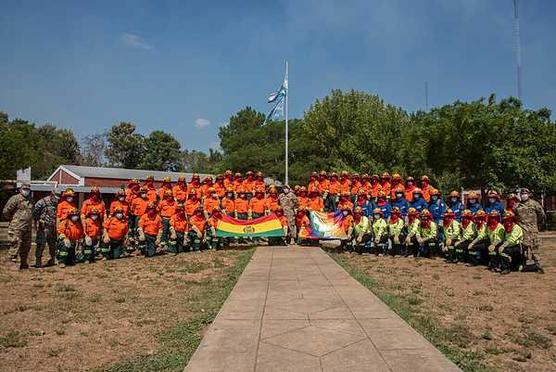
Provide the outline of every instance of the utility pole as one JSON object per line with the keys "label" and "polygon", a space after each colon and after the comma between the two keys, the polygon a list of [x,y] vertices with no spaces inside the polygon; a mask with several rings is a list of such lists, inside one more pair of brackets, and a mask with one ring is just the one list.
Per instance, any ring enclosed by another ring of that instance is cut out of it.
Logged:
{"label": "utility pole", "polygon": [[513,0],[514,12],[514,22],[513,26],[514,30],[514,40],[515,46],[514,44],[516,55],[516,74],[517,94],[517,98],[522,102],[522,92],[521,69],[521,63],[522,65],[521,56],[521,44],[520,37],[519,14],[519,4],[518,0]]}

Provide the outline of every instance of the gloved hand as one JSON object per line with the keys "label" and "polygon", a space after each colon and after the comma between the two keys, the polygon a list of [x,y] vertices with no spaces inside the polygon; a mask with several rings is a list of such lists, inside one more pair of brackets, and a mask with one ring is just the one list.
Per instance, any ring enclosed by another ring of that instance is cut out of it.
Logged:
{"label": "gloved hand", "polygon": [[496,248],[495,245],[492,244],[488,246],[488,251],[491,252],[495,252]]}
{"label": "gloved hand", "polygon": [[59,240],[62,240],[66,238],[65,234],[59,234],[58,237]]}
{"label": "gloved hand", "polygon": [[91,246],[93,245],[93,241],[91,237],[89,236],[85,236],[85,245],[90,247]]}
{"label": "gloved hand", "polygon": [[177,239],[177,235],[174,229],[172,229],[170,234],[170,238],[171,240],[175,240]]}
{"label": "gloved hand", "polygon": [[468,246],[468,250],[472,250],[475,244],[476,243],[471,242]]}
{"label": "gloved hand", "polygon": [[70,239],[66,238],[64,238],[63,241],[65,247],[67,248],[71,248],[71,243]]}
{"label": "gloved hand", "polygon": [[420,245],[424,244],[425,240],[421,237],[419,237],[418,236],[417,241]]}
{"label": "gloved hand", "polygon": [[393,239],[393,243],[398,245],[400,244],[400,240],[398,235],[395,235]]}
{"label": "gloved hand", "polygon": [[108,244],[110,243],[110,239],[108,234],[105,232],[103,235],[103,243]]}
{"label": "gloved hand", "polygon": [[138,228],[137,231],[138,236],[138,240],[141,242],[144,242],[146,239],[145,235],[142,228]]}
{"label": "gloved hand", "polygon": [[404,244],[405,242],[405,245],[410,245],[411,243],[411,237],[407,236],[409,237],[406,237]]}
{"label": "gloved hand", "polygon": [[362,240],[362,237],[360,236],[358,236],[355,241],[356,241],[356,244],[361,244]]}
{"label": "gloved hand", "polygon": [[155,241],[155,245],[160,245],[161,244],[161,240],[158,236]]}
{"label": "gloved hand", "polygon": [[454,244],[454,247],[457,247],[463,242],[461,241],[462,240],[458,241]]}
{"label": "gloved hand", "polygon": [[499,252],[501,252],[510,245],[509,244],[506,240],[505,242],[501,244],[499,248]]}
{"label": "gloved hand", "polygon": [[377,244],[381,243],[380,242],[380,240],[378,237],[374,239],[374,243]]}
{"label": "gloved hand", "polygon": [[445,246],[452,246],[452,240],[451,238],[447,238],[446,241]]}

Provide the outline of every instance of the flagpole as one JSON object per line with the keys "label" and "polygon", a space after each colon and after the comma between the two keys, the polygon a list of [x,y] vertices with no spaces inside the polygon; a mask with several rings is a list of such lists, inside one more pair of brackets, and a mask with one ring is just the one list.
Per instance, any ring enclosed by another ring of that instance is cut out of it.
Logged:
{"label": "flagpole", "polygon": [[285,107],[285,184],[289,184],[288,175],[288,143],[289,139],[288,134],[288,102],[289,92],[288,69],[288,62],[286,59],[285,66],[285,80],[287,84],[286,88]]}

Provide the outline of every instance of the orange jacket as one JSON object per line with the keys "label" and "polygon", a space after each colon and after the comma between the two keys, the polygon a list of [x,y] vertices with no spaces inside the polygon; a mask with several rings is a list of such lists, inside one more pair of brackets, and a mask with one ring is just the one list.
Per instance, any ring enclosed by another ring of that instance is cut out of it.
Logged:
{"label": "orange jacket", "polygon": [[186,184],[176,184],[172,189],[173,195],[176,200],[181,203],[185,203],[188,193],[187,186],[184,185]]}
{"label": "orange jacket", "polygon": [[71,221],[69,218],[60,222],[58,229],[58,234],[64,234],[66,238],[67,238],[71,241],[76,241],[82,239],[84,236],[82,223],[80,221],[76,222]]}
{"label": "orange jacket", "polygon": [[298,206],[300,209],[303,208],[308,208],[309,206],[309,198],[305,196],[306,197],[300,197],[302,196],[298,197]]}
{"label": "orange jacket", "polygon": [[235,180],[233,183],[234,192],[237,193],[244,191],[246,191],[244,188],[243,181],[241,180]]}
{"label": "orange jacket", "polygon": [[110,215],[112,215],[115,213],[115,209],[118,208],[122,208],[124,216],[128,217],[130,207],[127,201],[121,202],[118,200],[113,200],[110,206]]}
{"label": "orange jacket", "polygon": [[249,201],[246,199],[239,198],[235,200],[235,204],[236,212],[239,213],[247,213],[249,209]]}
{"label": "orange jacket", "polygon": [[205,229],[207,225],[207,221],[204,217],[195,215],[190,218],[189,223],[192,226],[194,226],[198,228],[201,233],[204,233]]}
{"label": "orange jacket", "polygon": [[351,189],[351,191],[350,189],[352,195],[357,195],[357,194],[359,190],[362,186],[360,182],[358,181],[354,181],[356,182],[352,182]]}
{"label": "orange jacket", "polygon": [[68,218],[70,210],[75,209],[76,209],[76,204],[74,203],[70,203],[65,200],[62,200],[57,206],[57,210],[56,214],[59,219],[62,220]]}
{"label": "orange jacket", "polygon": [[254,183],[254,192],[264,192],[266,191],[266,187],[264,181],[260,181],[256,180]]}
{"label": "orange jacket", "polygon": [[218,197],[223,198],[226,192],[226,188],[223,183],[215,183],[214,186],[213,186],[218,196]]}
{"label": "orange jacket", "polygon": [[344,179],[339,182],[340,186],[340,193],[350,193],[351,189],[351,181],[348,179]]}
{"label": "orange jacket", "polygon": [[317,196],[318,197],[315,197],[309,198],[308,207],[310,210],[317,211],[321,211],[324,209],[324,205],[323,200],[322,198]]}
{"label": "orange jacket", "polygon": [[189,183],[187,188],[188,190],[188,194],[195,193],[198,199],[202,197],[201,186],[199,185],[195,185],[191,183]]}
{"label": "orange jacket", "polygon": [[330,182],[328,179],[324,179],[320,181],[319,180],[318,192],[322,194],[323,192],[328,191],[329,191],[330,186]]}
{"label": "orange jacket", "polygon": [[162,227],[162,218],[157,214],[151,217],[149,214],[145,214],[140,218],[138,226],[143,229],[144,233],[148,235],[157,235]]}
{"label": "orange jacket", "polygon": [[249,205],[249,209],[252,213],[263,214],[265,213],[267,201],[264,197],[260,199],[256,197],[254,197],[250,200]]}
{"label": "orange jacket", "polygon": [[391,187],[391,183],[388,181],[386,181],[381,184],[382,191],[385,193],[386,196],[390,195]]}
{"label": "orange jacket", "polygon": [[186,219],[184,214],[174,214],[170,219],[170,226],[172,226],[176,232],[183,233],[187,232],[188,230],[188,224],[187,219]]}
{"label": "orange jacket", "polygon": [[422,189],[423,194],[423,198],[428,202],[430,201],[430,193],[434,188],[433,186],[429,185],[427,185],[427,187]]}
{"label": "orange jacket", "polygon": [[194,212],[201,204],[199,200],[199,199],[194,200],[190,199],[188,199],[185,204],[184,207],[187,216],[192,216]]}
{"label": "orange jacket", "polygon": [[329,194],[334,195],[338,195],[340,192],[340,185],[339,181],[335,180],[331,180],[329,183],[329,189],[328,187],[329,193]]}
{"label": "orange jacket", "polygon": [[164,199],[159,203],[158,207],[161,217],[168,218],[169,218],[174,215],[176,210],[177,204],[173,199],[171,200]]}
{"label": "orange jacket", "polygon": [[244,180],[242,185],[243,187],[243,191],[253,193],[254,191],[255,182],[245,179],[247,180]]}
{"label": "orange jacket", "polygon": [[119,241],[123,240],[127,236],[128,230],[128,222],[124,219],[120,220],[115,217],[111,217],[104,222],[104,227],[110,239]]}
{"label": "orange jacket", "polygon": [[211,213],[213,209],[221,207],[220,206],[220,202],[218,198],[212,199],[214,198],[208,197],[204,200],[204,210],[208,213],[210,214]]}
{"label": "orange jacket", "polygon": [[347,235],[349,228],[353,226],[353,216],[349,215],[348,215],[344,217],[342,221],[342,228],[345,234],[346,233]]}
{"label": "orange jacket", "polygon": [[227,189],[230,187],[234,188],[233,182],[233,178],[231,177],[225,177],[223,181],[224,188]]}
{"label": "orange jacket", "polygon": [[219,220],[220,222],[220,218],[217,218],[213,216],[210,216],[207,222],[209,226],[215,229],[217,228],[218,222]]}
{"label": "orange jacket", "polygon": [[266,207],[269,211],[273,212],[277,210],[280,206],[278,198],[268,197],[266,200]]}
{"label": "orange jacket", "polygon": [[148,202],[156,203],[157,202],[158,194],[154,186],[151,188],[148,187],[147,192],[147,196]]}
{"label": "orange jacket", "polygon": [[126,188],[125,190],[126,202],[129,203],[130,206],[131,204],[135,198],[139,197],[139,191],[136,192],[129,188]]}
{"label": "orange jacket", "polygon": [[84,235],[92,238],[96,238],[97,239],[101,237],[102,233],[102,223],[100,219],[94,220],[90,218],[86,218],[84,221]]}
{"label": "orange jacket", "polygon": [[348,201],[342,202],[340,201],[337,206],[337,210],[342,210],[346,207],[348,207],[351,211],[353,208],[353,203],[351,201],[347,200]]}
{"label": "orange jacket", "polygon": [[405,196],[408,202],[414,201],[413,200],[413,192],[416,188],[415,184],[410,187],[406,187],[405,190]]}
{"label": "orange jacket", "polygon": [[381,184],[377,182],[377,183],[373,185],[372,182],[370,188],[370,193],[373,198],[374,198],[378,197],[378,193],[382,191],[382,186]]}
{"label": "orange jacket", "polygon": [[319,192],[320,190],[319,186],[319,182],[316,180],[314,181],[309,182],[308,187],[307,185],[307,190],[309,193],[314,192]]}
{"label": "orange jacket", "polygon": [[133,200],[130,210],[133,215],[140,217],[146,213],[147,206],[148,204],[148,200],[138,197]]}
{"label": "orange jacket", "polygon": [[224,198],[222,200],[222,207],[225,211],[226,214],[233,214],[233,213],[235,210],[235,203],[234,199]]}
{"label": "orange jacket", "polygon": [[89,198],[83,202],[83,204],[81,208],[81,214],[86,216],[89,212],[91,209],[96,208],[99,212],[101,220],[102,219],[106,213],[106,208],[104,203],[102,200],[98,201],[95,201]]}
{"label": "orange jacket", "polygon": [[165,197],[166,190],[167,191],[171,191],[173,195],[173,190],[172,186],[168,184],[167,186],[165,185],[160,188],[159,189],[157,193],[159,200],[163,200]]}
{"label": "orange jacket", "polygon": [[390,197],[393,201],[395,198],[395,193],[398,191],[400,191],[405,194],[405,187],[404,185],[400,183],[401,184],[392,185],[391,188]]}

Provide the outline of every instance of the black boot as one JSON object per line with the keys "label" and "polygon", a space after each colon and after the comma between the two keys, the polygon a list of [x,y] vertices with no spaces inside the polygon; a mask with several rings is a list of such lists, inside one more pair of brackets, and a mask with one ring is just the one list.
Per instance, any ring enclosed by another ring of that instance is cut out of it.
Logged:
{"label": "black boot", "polygon": [[36,257],[36,260],[34,265],[32,266],[35,268],[41,268],[42,266],[42,262],[41,264],[42,258],[40,257]]}

